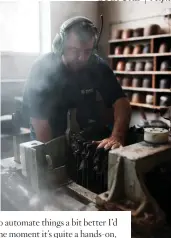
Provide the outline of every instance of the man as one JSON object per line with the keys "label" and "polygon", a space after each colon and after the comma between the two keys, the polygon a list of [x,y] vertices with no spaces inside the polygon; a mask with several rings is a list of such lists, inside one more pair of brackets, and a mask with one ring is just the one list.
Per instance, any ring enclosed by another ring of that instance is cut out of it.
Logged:
{"label": "man", "polygon": [[97,143],[99,148],[103,147],[106,149],[115,148],[124,145],[125,137],[129,126],[131,111],[129,103],[122,90],[113,72],[105,62],[98,55],[94,53],[95,44],[97,41],[97,28],[88,20],[83,18],[82,20],[70,20],[69,27],[63,27],[62,38],[53,44],[54,52],[46,54],[39,58],[34,64],[32,68],[27,82],[25,87],[24,98],[24,104],[27,105],[31,124],[32,132],[34,135],[33,139],[36,139],[45,143],[54,138],[63,135],[67,128],[67,113],[70,108],[77,108],[77,121],[81,128],[86,128],[93,120],[96,124],[100,123],[101,118],[96,106],[96,93],[99,92],[107,108],[108,107],[113,107],[114,117],[114,126],[110,137],[93,143]]}

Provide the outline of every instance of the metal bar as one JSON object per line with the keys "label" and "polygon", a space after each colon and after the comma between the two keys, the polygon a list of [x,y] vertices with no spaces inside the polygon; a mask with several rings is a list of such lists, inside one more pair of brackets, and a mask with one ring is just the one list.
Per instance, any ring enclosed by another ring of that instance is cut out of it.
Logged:
{"label": "metal bar", "polygon": [[96,198],[97,194],[90,191],[91,190],[86,189],[83,187],[79,185],[74,182],[67,185],[67,187],[71,190],[78,194],[80,196],[86,199],[91,202],[95,203],[96,202]]}

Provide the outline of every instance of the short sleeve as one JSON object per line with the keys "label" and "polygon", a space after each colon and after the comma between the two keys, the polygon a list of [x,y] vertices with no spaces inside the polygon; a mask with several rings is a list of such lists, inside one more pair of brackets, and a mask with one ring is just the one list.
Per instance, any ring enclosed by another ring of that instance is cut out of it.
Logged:
{"label": "short sleeve", "polygon": [[30,72],[26,83],[25,86],[23,98],[24,104],[24,108],[26,109],[27,108],[29,112],[29,116],[32,117],[40,119],[48,119],[53,106],[53,103],[50,96],[49,85],[48,83],[50,75],[46,68],[39,62],[36,62],[33,66]]}
{"label": "short sleeve", "polygon": [[115,74],[113,72],[107,64],[103,63],[100,68],[101,75],[100,79],[101,78],[98,89],[103,99],[106,106],[110,108],[115,103],[117,99],[124,97],[126,97],[126,96],[119,83],[116,78]]}
{"label": "short sleeve", "polygon": [[48,96],[43,92],[36,93],[36,92],[32,90],[30,93],[29,102],[29,115],[34,118],[48,120],[50,115],[51,115],[51,110],[52,112],[48,98]]}

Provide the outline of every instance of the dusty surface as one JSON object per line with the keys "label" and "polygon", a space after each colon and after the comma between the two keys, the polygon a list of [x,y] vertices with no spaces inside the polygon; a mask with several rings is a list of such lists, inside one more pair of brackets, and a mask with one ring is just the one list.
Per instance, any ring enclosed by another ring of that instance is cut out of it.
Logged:
{"label": "dusty surface", "polygon": [[122,148],[116,149],[110,152],[111,153],[118,154],[123,157],[125,157],[130,160],[137,160],[141,158],[142,158],[159,153],[165,151],[170,150],[171,152],[171,140],[168,144],[162,145],[152,145],[145,142],[137,143],[130,146],[127,146]]}

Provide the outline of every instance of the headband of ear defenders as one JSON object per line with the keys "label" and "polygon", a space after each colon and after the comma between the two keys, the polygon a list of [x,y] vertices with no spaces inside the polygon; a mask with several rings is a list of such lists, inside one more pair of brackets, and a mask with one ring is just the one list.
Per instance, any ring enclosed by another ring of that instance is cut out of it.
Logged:
{"label": "headband of ear defenders", "polygon": [[[75,17],[74,17],[67,20],[61,25],[59,34],[57,33],[53,41],[52,48],[54,53],[59,53],[61,54],[63,50],[63,40],[65,31],[75,24],[81,22],[87,22],[91,24],[97,29],[93,24],[92,21],[85,17],[79,16]],[[97,32],[98,34],[98,31]]]}
{"label": "headband of ear defenders", "polygon": [[92,21],[85,17],[80,16],[76,16],[76,17],[71,18],[67,20],[61,25],[60,30],[60,34],[63,34],[67,29],[75,24],[80,22],[84,22],[84,21],[89,23],[93,25]]}

